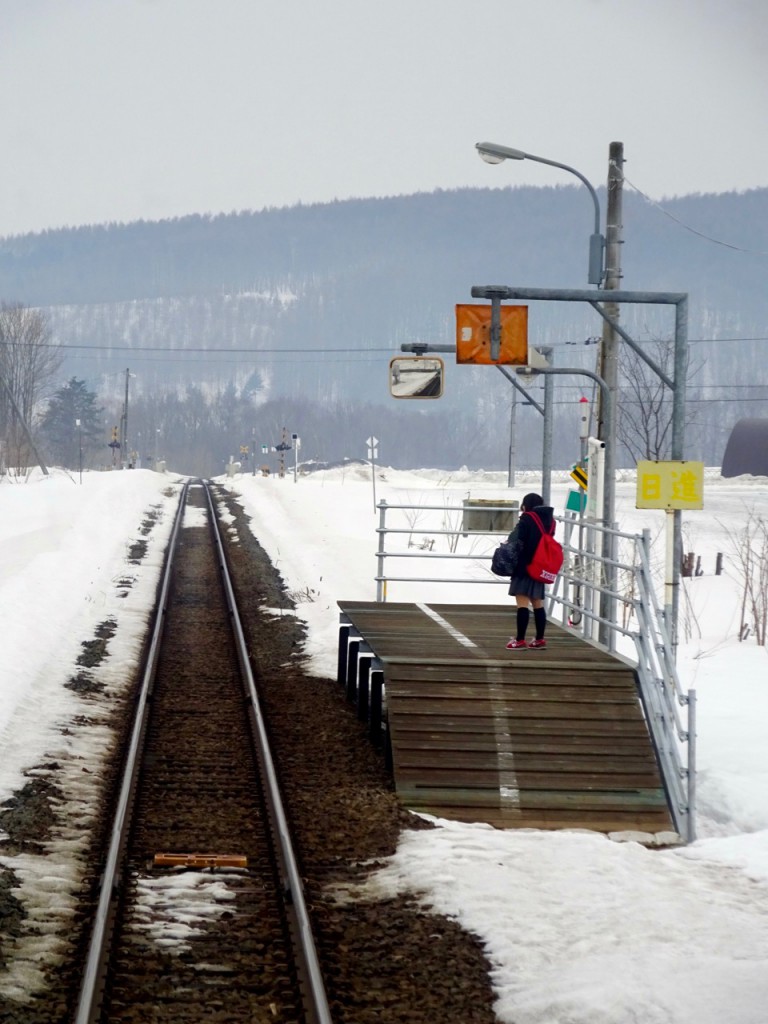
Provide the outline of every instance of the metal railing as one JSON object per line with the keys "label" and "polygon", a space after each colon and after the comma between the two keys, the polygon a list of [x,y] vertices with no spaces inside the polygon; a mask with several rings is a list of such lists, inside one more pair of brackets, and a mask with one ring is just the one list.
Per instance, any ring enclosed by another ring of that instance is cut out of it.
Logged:
{"label": "metal railing", "polygon": [[[576,515],[555,516],[562,525],[563,567],[554,585],[547,593],[548,616],[587,641],[620,657],[635,669],[641,702],[658,760],[675,828],[680,836],[691,842],[695,837],[695,690],[683,691],[675,665],[671,629],[658,598],[654,581],[650,530],[630,535]],[[490,571],[491,552],[503,537],[498,530],[467,530],[463,528],[464,506],[391,504],[381,500],[377,506],[379,514],[376,585],[376,601],[386,601],[389,583],[479,584],[508,587],[508,581],[493,576]],[[433,561],[445,567],[456,562],[470,563],[472,571],[459,576],[450,573],[395,576],[388,572],[387,563],[394,559]],[[408,535],[406,550],[387,549],[388,538]],[[610,535],[615,558],[605,558],[603,536]],[[434,550],[437,537],[447,537],[448,551]],[[508,511],[508,505],[484,506],[489,513]],[[461,538],[474,538],[467,551],[459,551]],[[421,524],[428,513],[442,513],[442,519],[434,520]],[[476,541],[483,538],[486,551],[475,551]],[[614,613],[609,620],[601,611],[607,607]],[[420,544],[413,539],[418,536],[425,538]]]}

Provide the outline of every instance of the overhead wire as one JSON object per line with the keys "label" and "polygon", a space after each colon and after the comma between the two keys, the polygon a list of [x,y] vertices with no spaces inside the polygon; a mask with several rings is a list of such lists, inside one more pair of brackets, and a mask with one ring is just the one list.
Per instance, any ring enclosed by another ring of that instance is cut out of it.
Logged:
{"label": "overhead wire", "polygon": [[731,250],[751,255],[768,256],[768,251],[749,249],[711,236],[687,224],[645,193],[624,175],[622,180],[648,203],[685,230],[702,239]]}

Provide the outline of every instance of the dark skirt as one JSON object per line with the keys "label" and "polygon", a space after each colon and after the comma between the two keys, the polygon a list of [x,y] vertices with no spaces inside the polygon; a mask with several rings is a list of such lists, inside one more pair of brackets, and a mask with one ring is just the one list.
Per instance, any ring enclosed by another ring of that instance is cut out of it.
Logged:
{"label": "dark skirt", "polygon": [[544,599],[545,595],[545,583],[531,579],[527,574],[523,576],[516,576],[511,578],[509,592],[511,596],[521,595],[526,596],[531,599]]}

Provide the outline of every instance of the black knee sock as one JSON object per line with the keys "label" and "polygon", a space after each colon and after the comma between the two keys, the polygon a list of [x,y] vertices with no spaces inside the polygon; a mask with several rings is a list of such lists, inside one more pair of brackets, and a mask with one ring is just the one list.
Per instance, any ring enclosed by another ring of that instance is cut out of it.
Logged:
{"label": "black knee sock", "polygon": [[536,634],[536,639],[543,639],[546,627],[547,618],[545,609],[543,607],[534,609],[534,618]]}
{"label": "black knee sock", "polygon": [[519,641],[525,639],[526,632],[529,620],[529,609],[526,607],[518,607],[516,615],[517,619],[517,632],[516,637]]}

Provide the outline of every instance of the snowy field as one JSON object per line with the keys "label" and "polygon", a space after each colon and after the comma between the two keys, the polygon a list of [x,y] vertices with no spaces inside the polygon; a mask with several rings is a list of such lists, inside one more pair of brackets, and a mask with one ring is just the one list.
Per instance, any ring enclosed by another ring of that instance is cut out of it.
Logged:
{"label": "snowy field", "polygon": [[[361,898],[409,890],[481,937],[492,965],[499,1021],[521,1024],[766,1024],[768,1009],[768,653],[751,638],[738,641],[741,613],[733,541],[751,513],[768,520],[768,487],[765,479],[707,477],[704,511],[685,514],[684,548],[701,557],[703,574],[687,582],[681,617],[680,671],[684,687],[698,693],[698,841],[685,848],[660,851],[586,832],[499,832],[483,826],[440,821],[436,830],[405,833],[395,857],[371,878]],[[63,685],[74,675],[82,644],[105,619],[116,623],[105,671],[122,675],[136,661],[179,486],[174,478],[141,471],[84,475],[82,486],[69,474],[55,472],[23,482],[0,481],[0,620],[3,624],[0,670],[0,804],[25,783],[25,773],[48,758],[84,754],[76,745],[85,733],[65,728],[81,709],[79,698]],[[353,467],[282,479],[239,475],[219,482],[238,496],[309,626],[307,650],[314,673],[335,677],[339,600],[374,600],[378,519],[369,469]],[[510,493],[505,474],[378,471],[375,499],[421,507],[472,498],[505,499],[539,489],[539,480],[521,475]],[[503,586],[492,582],[478,547],[471,550],[466,573],[489,583],[390,583],[387,597],[394,601],[510,603]],[[633,481],[617,484],[617,520],[626,533],[651,526],[659,561],[663,561],[663,515],[635,510]],[[147,552],[139,565],[131,560],[131,547],[148,521]],[[565,479],[553,483],[553,504],[561,513],[570,485]],[[387,566],[392,575],[420,575],[418,559],[396,566]],[[24,878],[37,867],[0,857]],[[431,529],[427,513],[414,512],[413,527]],[[724,573],[714,575],[716,554],[723,554]],[[434,551],[450,542],[435,532]]]}

